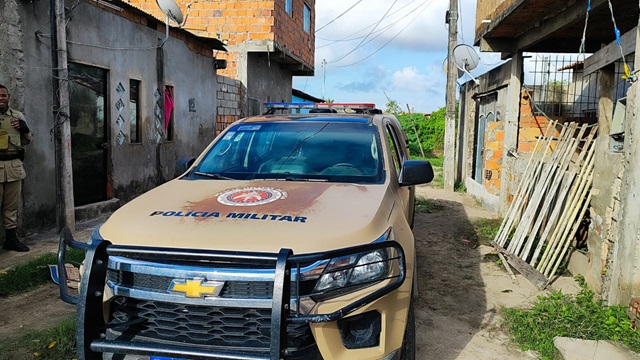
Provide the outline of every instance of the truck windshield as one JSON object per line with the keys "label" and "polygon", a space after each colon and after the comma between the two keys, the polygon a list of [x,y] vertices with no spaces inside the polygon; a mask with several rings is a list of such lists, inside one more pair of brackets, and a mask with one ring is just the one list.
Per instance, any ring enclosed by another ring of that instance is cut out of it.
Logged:
{"label": "truck windshield", "polygon": [[364,183],[379,183],[384,181],[384,175],[380,139],[376,127],[372,124],[361,122],[289,121],[282,122],[244,123],[234,125],[213,145],[190,176],[194,178],[250,180],[254,179],[268,179],[302,181],[318,181]]}

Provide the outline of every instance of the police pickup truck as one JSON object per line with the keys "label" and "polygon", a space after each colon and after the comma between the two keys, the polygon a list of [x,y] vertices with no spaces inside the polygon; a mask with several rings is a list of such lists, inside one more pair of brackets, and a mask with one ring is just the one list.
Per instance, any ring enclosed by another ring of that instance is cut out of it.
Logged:
{"label": "police pickup truck", "polygon": [[[59,267],[62,300],[78,305],[77,350],[79,359],[405,359],[415,359],[414,299],[416,295],[416,266],[414,237],[411,230],[414,216],[414,186],[432,181],[433,171],[429,162],[409,159],[408,141],[397,119],[366,104],[309,104],[267,103],[268,110],[264,115],[245,118],[229,126],[196,158],[179,162],[179,176],[122,206],[84,242],[75,240],[67,229],[60,238]],[[64,265],[68,247],[86,251],[78,296],[67,292]]]}

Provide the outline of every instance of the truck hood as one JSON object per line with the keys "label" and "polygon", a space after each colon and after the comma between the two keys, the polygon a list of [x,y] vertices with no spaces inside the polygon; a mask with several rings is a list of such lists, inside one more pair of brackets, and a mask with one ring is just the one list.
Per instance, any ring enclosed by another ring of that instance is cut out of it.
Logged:
{"label": "truck hood", "polygon": [[173,180],[144,194],[117,210],[100,229],[100,235],[114,244],[124,245],[261,252],[276,252],[283,248],[290,248],[296,253],[307,253],[340,248],[372,242],[383,234],[389,227],[388,220],[394,205],[394,198],[386,184],[365,185],[336,183],[279,181]]}

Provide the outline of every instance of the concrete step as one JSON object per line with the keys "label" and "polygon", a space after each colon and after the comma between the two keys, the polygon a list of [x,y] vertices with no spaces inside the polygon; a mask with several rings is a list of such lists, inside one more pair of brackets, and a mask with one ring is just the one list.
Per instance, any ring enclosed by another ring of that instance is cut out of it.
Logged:
{"label": "concrete step", "polygon": [[562,359],[567,360],[601,359],[604,360],[640,360],[640,354],[634,352],[629,349],[622,343],[613,343],[609,341],[599,340],[586,340],[563,337],[555,337],[554,344],[561,354]]}
{"label": "concrete step", "polygon": [[111,213],[118,209],[122,205],[120,199],[115,198],[104,201],[81,206],[75,207],[75,218],[76,222],[80,222],[88,220],[97,218],[105,214]]}

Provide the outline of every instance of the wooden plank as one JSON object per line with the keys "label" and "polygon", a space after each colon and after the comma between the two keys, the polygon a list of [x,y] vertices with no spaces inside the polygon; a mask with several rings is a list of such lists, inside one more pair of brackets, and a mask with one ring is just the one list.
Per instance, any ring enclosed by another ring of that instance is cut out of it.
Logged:
{"label": "wooden plank", "polygon": [[[621,58],[621,53],[619,45],[615,41],[610,43],[600,50],[593,54],[584,61],[584,75],[588,75],[599,70]],[[636,42],[637,26],[620,37],[622,50],[625,56],[629,55],[635,51]]]}
{"label": "wooden plank", "polygon": [[498,255],[504,266],[506,270],[514,281],[517,282],[517,278],[511,269],[508,262],[504,256],[501,252],[498,252]]}
{"label": "wooden plank", "polygon": [[582,172],[577,180],[578,186],[577,191],[571,200],[565,206],[563,210],[563,217],[561,222],[559,222],[549,243],[543,254],[541,261],[535,268],[544,274],[548,274],[550,264],[555,250],[559,247],[562,240],[573,222],[577,212],[576,208],[577,208],[586,195],[585,195],[591,184],[593,177],[593,157],[586,167],[587,171],[587,175],[586,178]]}
{"label": "wooden plank", "polygon": [[561,163],[565,161],[572,148],[577,145],[573,137],[577,123],[570,123],[566,138],[560,138],[553,153],[551,161],[546,164],[545,170],[541,177],[534,187],[534,192],[527,206],[525,213],[520,222],[514,234],[514,240],[507,249],[513,254],[518,255],[526,237],[529,236],[531,239],[531,227],[535,218],[540,214],[539,209],[541,201],[549,195],[548,186],[550,179],[555,178],[555,173],[558,168],[557,164],[560,159]]}
{"label": "wooden plank", "polygon": [[520,222],[517,227],[512,240],[507,249],[510,253],[517,254],[520,250],[521,246],[533,223],[534,218],[538,212],[540,203],[546,194],[550,179],[554,177],[557,167],[558,161],[565,158],[566,153],[570,150],[573,143],[573,138],[577,125],[574,121],[564,128],[568,131],[563,133],[554,150],[548,163],[546,163],[540,178],[534,186],[534,191],[523,215]]}
{"label": "wooden plank", "polygon": [[[516,190],[516,194],[510,205],[509,209],[494,240],[502,246],[508,241],[508,235],[519,220],[520,208],[529,197],[529,192],[538,174],[551,143],[551,136],[548,136],[551,128],[558,123],[554,121],[550,121],[543,137],[538,138],[534,150],[529,159],[524,173]],[[539,149],[545,149],[540,152]]]}
{"label": "wooden plank", "polygon": [[553,278],[558,268],[562,262],[566,254],[571,243],[572,243],[576,233],[585,215],[587,209],[589,208],[592,194],[589,190],[587,197],[582,204],[582,208],[579,215],[574,221],[573,227],[567,237],[563,239],[564,245],[559,255],[551,263],[555,262],[553,268],[549,274],[549,279]]}
{"label": "wooden plank", "polygon": [[531,266],[516,256],[507,252],[504,248],[500,247],[496,242],[490,242],[494,247],[507,258],[508,263],[514,268],[537,288],[541,290],[545,287],[548,282],[548,278]]}
{"label": "wooden plank", "polygon": [[567,239],[572,227],[577,220],[577,217],[586,196],[590,198],[589,191],[591,186],[594,174],[593,170],[593,166],[591,166],[591,171],[585,184],[581,184],[580,192],[574,201],[568,209],[570,213],[562,232],[557,240],[557,246],[554,247],[554,250],[544,267],[540,267],[539,269],[544,275],[549,275],[555,261],[556,262],[561,249],[566,241],[571,241],[571,239]]}
{"label": "wooden plank", "polygon": [[[542,224],[547,218],[547,213],[551,211],[552,201],[557,194],[562,198],[564,194],[560,193],[560,188],[564,188],[563,183],[567,181],[565,177],[567,173],[567,169],[571,164],[573,156],[577,150],[577,146],[583,138],[583,135],[589,126],[585,124],[581,128],[579,134],[566,158],[562,160],[559,170],[559,175],[556,175],[548,191],[545,195],[544,202],[540,211],[538,212],[536,221],[529,234],[529,238],[521,254],[516,253],[519,257],[526,261],[537,234]],[[577,167],[581,166],[585,155],[589,151],[580,151],[578,157],[573,165]],[[594,126],[590,131],[586,139],[585,144],[590,145],[596,133]],[[539,241],[545,241],[541,237]],[[571,177],[570,182],[574,178]],[[556,206],[560,206],[556,202]]]}

